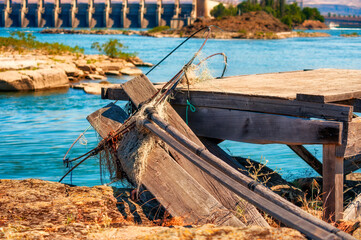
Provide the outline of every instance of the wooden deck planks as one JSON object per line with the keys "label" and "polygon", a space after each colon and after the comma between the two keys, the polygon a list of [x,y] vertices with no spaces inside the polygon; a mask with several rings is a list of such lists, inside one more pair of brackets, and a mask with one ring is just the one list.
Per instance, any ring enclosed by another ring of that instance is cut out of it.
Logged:
{"label": "wooden deck planks", "polygon": [[316,69],[318,70],[275,73],[259,74],[230,77],[202,82],[194,85],[191,89],[204,91],[232,93],[255,96],[263,96],[277,98],[292,99],[296,99],[298,94],[318,96],[323,96],[325,101],[340,101],[346,99],[361,97],[361,70],[329,69]]}

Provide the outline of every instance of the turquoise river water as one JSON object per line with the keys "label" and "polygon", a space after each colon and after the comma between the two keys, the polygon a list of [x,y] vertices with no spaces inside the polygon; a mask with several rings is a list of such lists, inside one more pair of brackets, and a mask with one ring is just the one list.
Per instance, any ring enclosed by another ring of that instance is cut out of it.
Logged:
{"label": "turquoise river water", "polygon": [[[86,94],[81,90],[69,89],[22,93],[0,93],[0,179],[13,179],[36,178],[54,181],[59,180],[66,170],[63,166],[62,158],[69,147],[81,132],[89,126],[85,116],[110,102],[106,100],[101,100],[99,96]],[[237,75],[321,68],[361,69],[361,38],[343,38],[339,36],[341,32],[357,32],[361,34],[361,29],[338,29],[336,30],[327,30],[332,36],[328,38],[303,38],[279,40],[209,40],[204,49],[204,55],[220,52],[224,52],[229,57],[227,76]],[[103,42],[110,38],[116,38],[129,47],[129,51],[137,52],[139,57],[147,62],[156,63],[184,39],[177,38],[150,38],[138,36],[108,35],[66,35],[62,34],[52,35],[40,34],[38,29],[21,30],[32,32],[40,41],[59,42],[74,46],[78,45],[84,48],[86,53],[97,53],[89,47],[94,41]],[[233,155],[246,157],[263,162],[268,161],[267,166],[278,170],[287,179],[291,180],[298,177],[312,176],[317,175],[313,170],[284,145],[257,145],[226,141],[220,145]],[[148,76],[154,82],[163,82],[169,80],[190,58],[204,41],[200,39],[193,39],[181,48],[165,62]],[[98,164],[96,159],[89,159],[73,172],[72,184],[90,186],[100,184],[100,173]],[[85,134],[86,139],[75,146],[71,153],[71,157],[75,157],[95,147],[97,143],[97,138],[94,130],[90,130]],[[223,67],[222,60],[214,58],[209,65],[215,77],[220,73]],[[322,159],[322,152],[320,146],[306,146],[317,158]],[[17,29],[0,29],[0,36],[8,36],[10,32]],[[121,83],[130,78],[109,78],[110,82]],[[63,182],[70,183],[70,178],[66,178]],[[124,101],[118,104],[125,105]]]}

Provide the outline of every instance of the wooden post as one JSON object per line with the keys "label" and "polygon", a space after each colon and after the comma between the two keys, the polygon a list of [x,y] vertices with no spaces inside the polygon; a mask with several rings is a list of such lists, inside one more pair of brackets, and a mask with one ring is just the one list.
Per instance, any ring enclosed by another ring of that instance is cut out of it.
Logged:
{"label": "wooden post", "polygon": [[333,144],[324,144],[323,147],[323,194],[324,192],[323,201],[324,212],[323,219],[326,221],[336,221],[343,218],[343,157],[338,157],[336,153],[337,146]]}

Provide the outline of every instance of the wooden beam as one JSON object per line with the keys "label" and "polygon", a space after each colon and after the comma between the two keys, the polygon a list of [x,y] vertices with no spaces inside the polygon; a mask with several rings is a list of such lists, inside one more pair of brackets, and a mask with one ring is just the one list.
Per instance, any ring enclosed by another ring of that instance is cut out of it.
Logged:
{"label": "wooden beam", "polygon": [[[173,149],[169,149],[172,156],[183,169],[187,172],[204,188],[224,206],[232,212],[236,212],[238,211],[237,207],[242,200],[240,198],[214,179],[195,166],[179,153]],[[139,106],[143,102],[152,97],[156,92],[156,90],[144,74],[134,79],[123,84],[122,86],[135,106]],[[181,132],[191,140],[200,145],[203,146],[201,142],[188,126],[183,121],[180,117],[170,105],[166,103],[166,113],[168,117],[167,121],[173,126],[174,126]],[[254,214],[255,219],[263,217],[257,212],[253,205],[245,209],[241,209],[245,212],[249,211],[249,215]],[[250,208],[254,208],[254,211],[250,212]]]}
{"label": "wooden beam", "polygon": [[346,157],[344,160],[344,174],[346,175],[357,170],[361,168],[361,154],[350,157]]}
{"label": "wooden beam", "polygon": [[343,157],[336,157],[336,150],[337,146],[332,144],[324,144],[323,147],[323,196],[323,203],[324,211],[323,219],[326,221],[336,221],[343,218],[343,178],[344,174],[343,169]]}
{"label": "wooden beam", "polygon": [[300,101],[315,102],[323,103],[332,102],[343,101],[355,98],[360,98],[361,96],[361,92],[359,89],[358,91],[342,93],[338,93],[327,95],[320,95],[306,94],[298,93],[296,96],[296,100]]}
{"label": "wooden beam", "polygon": [[[317,118],[344,121],[351,121],[352,117],[352,106],[348,106],[337,104],[324,103],[304,102],[295,100],[291,100],[243,95],[238,94],[218,93],[190,90],[190,100],[193,105],[197,107],[203,107],[224,108],[238,110],[250,111],[284,115],[309,118]],[[122,88],[109,88],[104,90],[102,94],[102,99],[121,100],[128,100],[127,96]],[[171,104],[180,105],[187,105],[187,93],[184,91],[177,90],[173,100],[171,98]]]}
{"label": "wooden beam", "polygon": [[315,157],[304,147],[301,145],[288,145],[288,147],[292,150],[300,157],[310,166],[319,174],[322,176],[322,163]]}
{"label": "wooden beam", "polygon": [[[341,144],[342,130],[342,123],[331,121],[308,120],[297,118],[268,114],[250,112],[234,110],[212,108],[198,107],[195,112],[188,111],[188,120],[190,128],[199,136],[222,139],[261,144],[278,143],[293,145],[312,144],[323,144],[328,143]],[[185,120],[186,110],[184,106],[173,106]]]}

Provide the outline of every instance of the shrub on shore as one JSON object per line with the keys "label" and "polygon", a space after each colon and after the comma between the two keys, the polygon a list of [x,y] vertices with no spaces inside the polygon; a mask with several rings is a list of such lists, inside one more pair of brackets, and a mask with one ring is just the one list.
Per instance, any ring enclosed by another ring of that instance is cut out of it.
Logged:
{"label": "shrub on shore", "polygon": [[77,54],[82,53],[85,51],[77,46],[73,47],[59,43],[55,42],[56,43],[43,42],[37,41],[35,36],[33,34],[17,31],[10,33],[10,37],[0,37],[0,45],[4,49],[9,50],[7,49],[12,49],[21,53],[22,52],[34,50],[38,50],[50,55],[61,55],[65,53],[73,53]]}
{"label": "shrub on shore", "polygon": [[136,54],[134,53],[129,53],[123,52],[123,49],[127,49],[127,47],[125,46],[120,42],[116,39],[109,39],[108,41],[102,44],[99,44],[99,42],[94,42],[91,47],[92,48],[97,50],[101,53],[111,58],[118,58],[128,60],[136,56]]}

